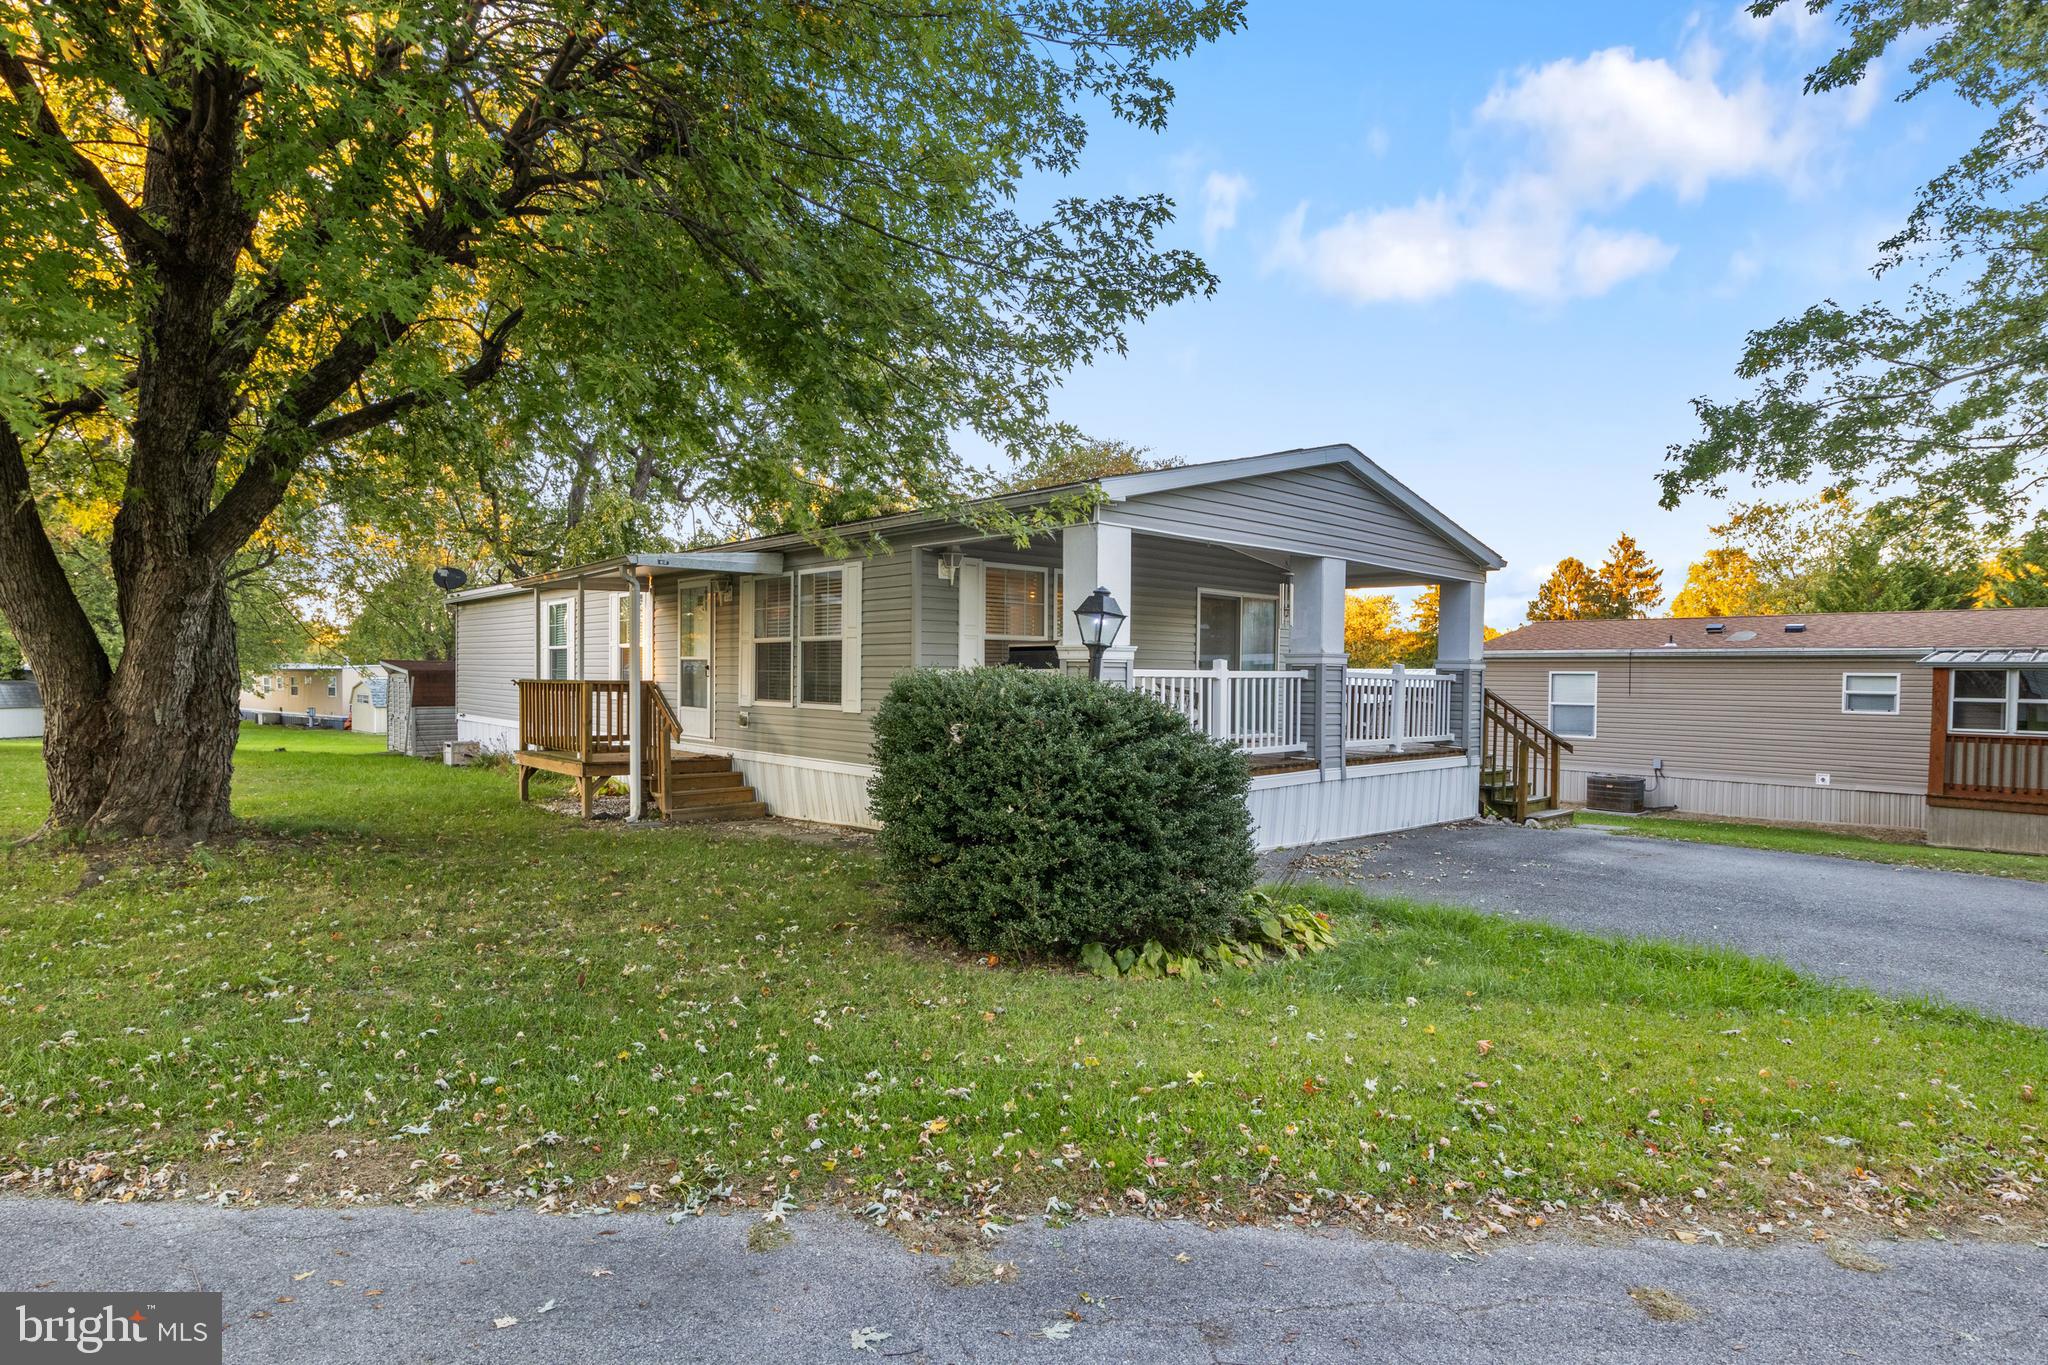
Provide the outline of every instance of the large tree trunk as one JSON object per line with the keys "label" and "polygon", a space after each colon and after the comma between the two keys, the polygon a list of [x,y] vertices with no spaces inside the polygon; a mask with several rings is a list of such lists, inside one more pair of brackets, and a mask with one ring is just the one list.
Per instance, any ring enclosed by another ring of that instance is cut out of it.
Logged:
{"label": "large tree trunk", "polygon": [[101,695],[80,697],[64,687],[46,690],[45,763],[55,825],[96,835],[202,838],[228,827],[232,754],[238,731],[238,678],[233,625],[224,584],[192,573],[190,583],[163,582],[172,575],[156,574],[144,588],[117,668]]}

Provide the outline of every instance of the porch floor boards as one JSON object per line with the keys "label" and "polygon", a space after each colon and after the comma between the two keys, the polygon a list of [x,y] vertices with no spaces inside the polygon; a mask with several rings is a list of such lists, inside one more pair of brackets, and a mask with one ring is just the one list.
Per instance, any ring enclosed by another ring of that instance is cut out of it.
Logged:
{"label": "porch floor boards", "polygon": [[[1463,756],[1466,750],[1455,744],[1417,745],[1399,752],[1383,750],[1347,750],[1345,761],[1347,768],[1421,759]],[[1314,770],[1318,765],[1314,758],[1301,754],[1273,754],[1249,757],[1248,762],[1252,777],[1258,777]]]}

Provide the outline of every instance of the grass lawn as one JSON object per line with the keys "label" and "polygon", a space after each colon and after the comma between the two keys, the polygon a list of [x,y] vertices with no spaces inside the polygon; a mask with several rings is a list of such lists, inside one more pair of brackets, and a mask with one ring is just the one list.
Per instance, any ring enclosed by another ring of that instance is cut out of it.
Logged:
{"label": "grass lawn", "polygon": [[1842,857],[1936,869],[2048,882],[2048,856],[1931,847],[1921,843],[1901,842],[1846,832],[1710,819],[1689,819],[1664,815],[1626,816],[1579,810],[1573,823],[1611,828],[1642,836]]}
{"label": "grass lawn", "polygon": [[[1311,961],[1200,983],[1108,983],[1070,972],[993,965],[897,933],[872,855],[858,845],[576,822],[515,802],[511,777],[384,756],[373,738],[270,729],[245,731],[235,789],[248,838],[155,856],[30,844],[0,861],[0,1187],[299,1196],[578,1200],[664,1208],[714,1193],[988,1212],[1044,1212],[1047,1202],[1360,1217],[1459,1231],[1521,1226],[1592,1204],[1617,1217],[1864,1208],[1931,1219],[2038,1210],[2048,1169],[2048,1035],[1962,1011],[1808,983],[1781,966],[1725,952],[1595,937],[1336,891],[1295,892],[1338,915],[1341,947]],[[0,837],[31,831],[44,806],[36,748],[0,742]]]}

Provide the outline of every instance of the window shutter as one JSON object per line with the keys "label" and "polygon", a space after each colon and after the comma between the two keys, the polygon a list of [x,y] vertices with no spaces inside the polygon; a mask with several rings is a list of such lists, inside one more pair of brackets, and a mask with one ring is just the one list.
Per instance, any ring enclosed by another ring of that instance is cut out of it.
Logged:
{"label": "window shutter", "polygon": [[753,704],[755,686],[753,636],[755,581],[750,577],[741,578],[738,588],[738,634],[740,646],[738,656],[737,705],[746,706]]}
{"label": "window shutter", "polygon": [[862,563],[851,559],[842,566],[841,655],[841,709],[846,712],[862,711]]}
{"label": "window shutter", "polygon": [[984,663],[986,603],[982,560],[963,559],[956,575],[959,597],[958,626],[959,631],[958,666],[962,668],[978,667]]}

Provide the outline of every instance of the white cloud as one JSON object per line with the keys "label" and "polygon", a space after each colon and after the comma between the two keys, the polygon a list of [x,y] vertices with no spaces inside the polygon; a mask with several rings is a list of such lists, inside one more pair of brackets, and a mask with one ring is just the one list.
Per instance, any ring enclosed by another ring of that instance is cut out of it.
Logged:
{"label": "white cloud", "polygon": [[1213,247],[1220,234],[1236,226],[1240,204],[1251,194],[1251,184],[1247,178],[1239,174],[1210,171],[1202,187],[1203,216],[1202,230],[1205,246]]}
{"label": "white cloud", "polygon": [[1711,41],[1700,32],[1672,62],[1618,47],[1525,70],[1497,85],[1475,112],[1475,126],[1495,135],[1519,165],[1489,174],[1467,170],[1466,189],[1348,215],[1310,231],[1306,204],[1285,221],[1267,263],[1302,273],[1325,289],[1361,303],[1429,300],[1475,284],[1542,301],[1592,296],[1669,265],[1677,249],[1650,233],[1596,221],[1653,188],[1694,203],[1717,181],[1766,178],[1797,187],[1832,134],[1867,117],[1870,101],[1860,89],[1843,100],[1807,100],[1792,82],[1774,86],[1756,75],[1730,80]]}

